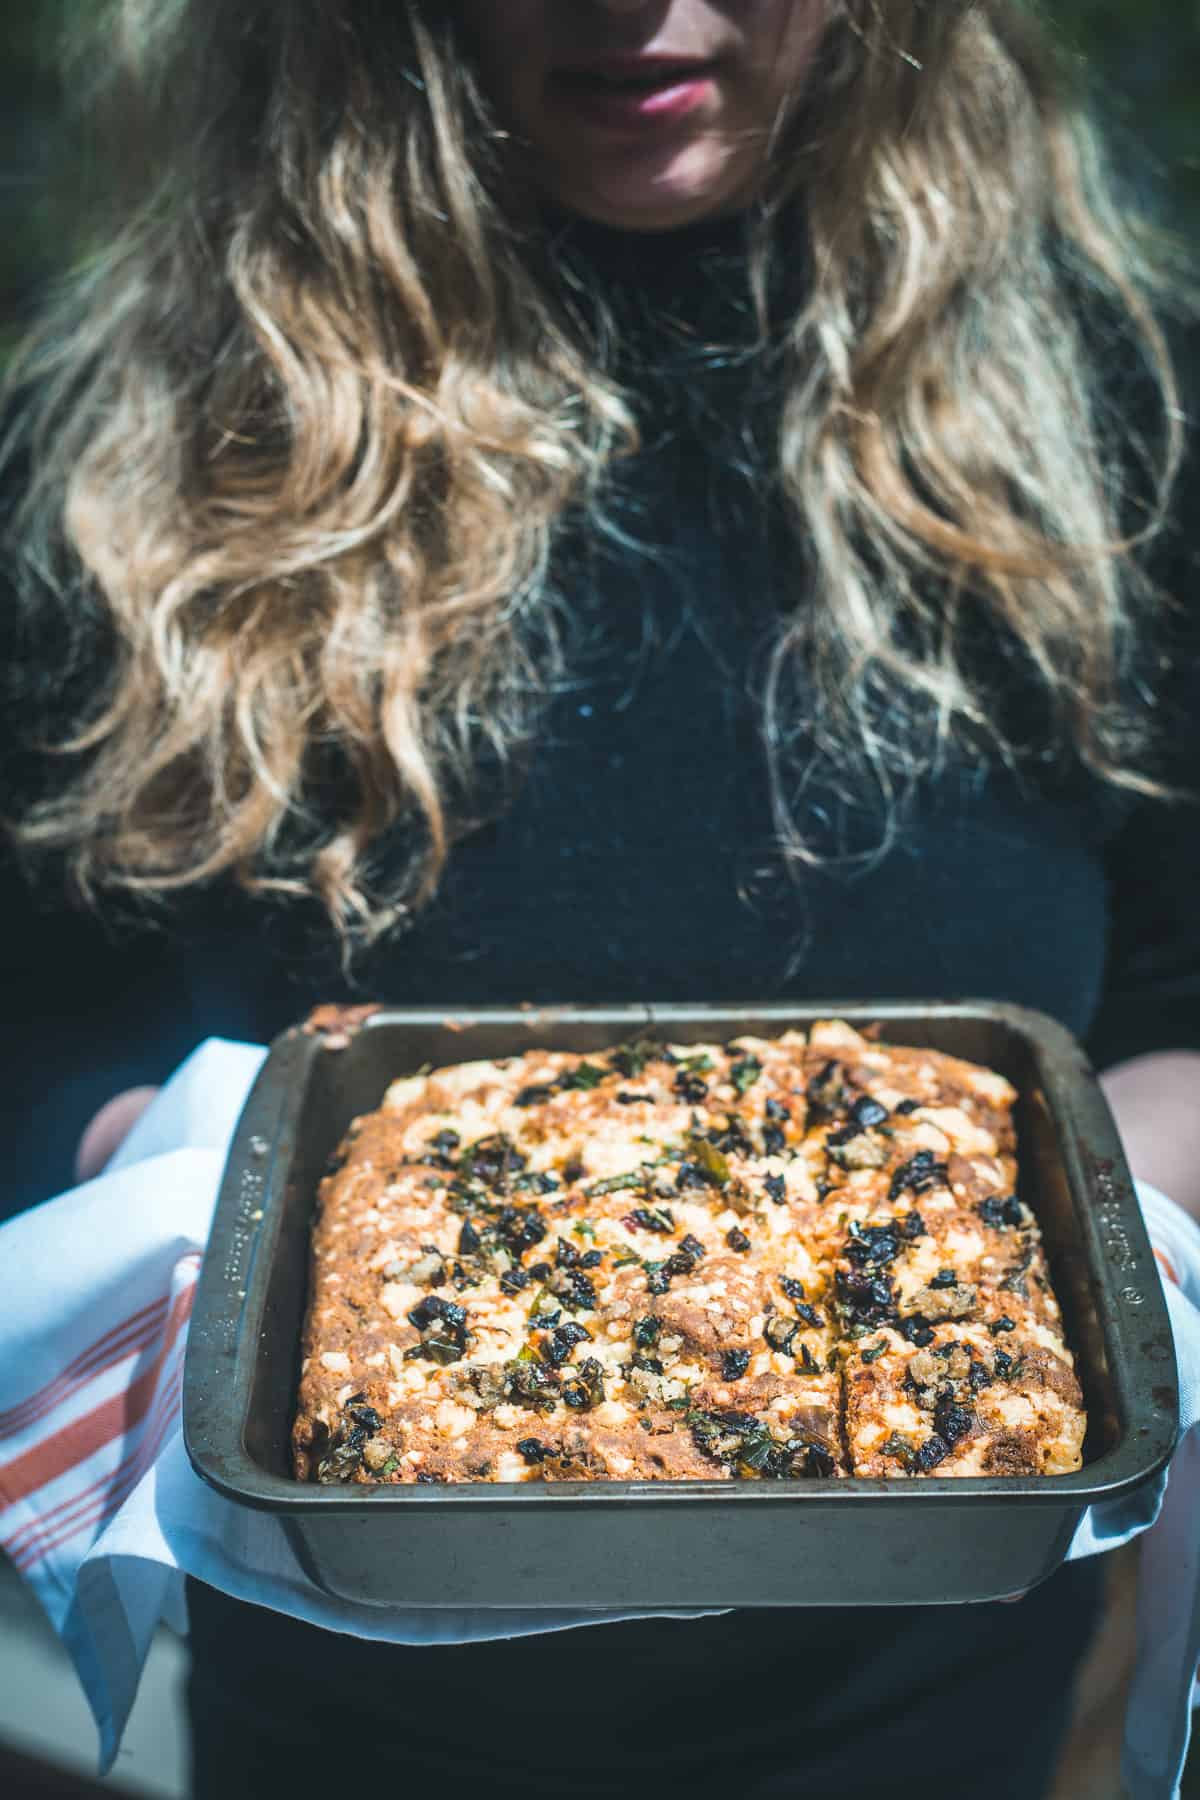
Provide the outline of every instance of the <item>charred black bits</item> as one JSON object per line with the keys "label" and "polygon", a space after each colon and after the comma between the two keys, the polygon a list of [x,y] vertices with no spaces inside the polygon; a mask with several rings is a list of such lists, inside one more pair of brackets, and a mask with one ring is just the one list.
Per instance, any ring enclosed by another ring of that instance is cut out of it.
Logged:
{"label": "charred black bits", "polygon": [[694,1235],[689,1233],[682,1239],[679,1247],[680,1251],[687,1255],[693,1262],[701,1260],[705,1255],[705,1247]]}
{"label": "charred black bits", "polygon": [[732,1064],[730,1071],[730,1078],[738,1093],[743,1096],[759,1079],[762,1073],[762,1062],[751,1054]]}
{"label": "charred black bits", "polygon": [[745,1253],[751,1249],[751,1240],[745,1233],[735,1226],[727,1232],[725,1241],[729,1248],[738,1253]]}
{"label": "charred black bits", "polygon": [[521,1403],[543,1411],[552,1411],[557,1403],[557,1373],[535,1357],[530,1360],[512,1359],[504,1365],[504,1391],[507,1396]]}
{"label": "charred black bits", "polygon": [[926,1229],[922,1216],[918,1211],[912,1210],[897,1221],[893,1227],[899,1236],[907,1240],[913,1240],[922,1235],[926,1235]]}
{"label": "charred black bits", "polygon": [[356,1423],[335,1433],[317,1467],[317,1481],[325,1486],[350,1483],[363,1460],[363,1448],[369,1436],[375,1434],[364,1425]]}
{"label": "charred black bits", "polygon": [[1020,1228],[1025,1222],[1024,1210],[1015,1195],[1002,1198],[991,1196],[979,1203],[977,1209],[984,1223],[995,1229],[1011,1229]]}
{"label": "charred black bits", "polygon": [[559,1178],[550,1172],[536,1171],[524,1173],[514,1179],[511,1185],[514,1191],[531,1191],[536,1193],[545,1194],[555,1191],[560,1185]]}
{"label": "charred black bits", "polygon": [[895,1171],[888,1196],[894,1202],[907,1189],[918,1195],[948,1181],[947,1165],[937,1161],[931,1150],[920,1150],[911,1159]]}
{"label": "charred black bits", "polygon": [[934,1414],[936,1433],[950,1446],[955,1445],[971,1431],[975,1417],[973,1410],[958,1404],[949,1394],[938,1398]]}
{"label": "charred black bits", "polygon": [[898,1115],[908,1116],[917,1111],[922,1103],[918,1099],[909,1098],[902,1101],[894,1108],[894,1112]]}
{"label": "charred black bits", "polygon": [[773,1124],[765,1124],[762,1132],[764,1153],[769,1156],[774,1156],[782,1154],[786,1148],[786,1137],[780,1126]]}
{"label": "charred black bits", "polygon": [[802,1301],[805,1296],[805,1291],[801,1282],[791,1277],[783,1276],[780,1281],[780,1285],[788,1298],[794,1301]]}
{"label": "charred black bits", "polygon": [[549,1284],[552,1292],[570,1306],[578,1310],[594,1310],[596,1303],[596,1292],[591,1280],[579,1268],[557,1270],[551,1277]]}
{"label": "charred black bits", "polygon": [[517,1442],[516,1449],[528,1466],[536,1466],[544,1462],[551,1453],[548,1447],[543,1443],[535,1438],[527,1438]]}
{"label": "charred black bits", "polygon": [[669,1208],[664,1207],[658,1208],[643,1207],[635,1209],[622,1220],[632,1228],[645,1230],[662,1235],[673,1235],[677,1228],[676,1222]]}
{"label": "charred black bits", "polygon": [[576,1247],[566,1240],[559,1238],[555,1244],[555,1259],[557,1268],[574,1268],[580,1263],[580,1253]]}
{"label": "charred black bits", "polygon": [[355,1426],[361,1428],[368,1437],[378,1433],[382,1427],[382,1419],[376,1410],[371,1406],[359,1403],[352,1397],[346,1404],[344,1410],[353,1421]]}
{"label": "charred black bits", "polygon": [[994,1336],[1015,1331],[1017,1326],[1011,1317],[1005,1315],[990,1324],[988,1328],[990,1333]]}
{"label": "charred black bits", "polygon": [[463,1223],[460,1233],[457,1247],[459,1256],[473,1256],[480,1250],[482,1241],[479,1231],[469,1218]]}
{"label": "charred black bits", "polygon": [[690,1104],[698,1104],[706,1099],[708,1092],[707,1084],[701,1077],[682,1069],[674,1078],[673,1087],[683,1100]]}
{"label": "charred black bits", "polygon": [[846,1257],[860,1269],[876,1269],[885,1267],[895,1259],[901,1246],[892,1226],[869,1226],[863,1227],[853,1222],[845,1249]]}
{"label": "charred black bits", "polygon": [[460,1173],[471,1175],[487,1187],[506,1189],[510,1176],[518,1173],[525,1168],[527,1159],[505,1135],[498,1133],[479,1140],[464,1151],[459,1160]]}
{"label": "charred black bits", "polygon": [[786,1179],[781,1175],[769,1175],[764,1178],[764,1185],[769,1198],[776,1204],[786,1204]]}
{"label": "charred black bits", "polygon": [[531,1278],[529,1273],[522,1269],[516,1267],[502,1275],[499,1280],[499,1286],[502,1292],[510,1296],[517,1294],[528,1286]]}
{"label": "charred black bits", "polygon": [[927,1473],[943,1461],[950,1453],[950,1446],[941,1436],[934,1434],[918,1449],[913,1458],[911,1467],[917,1473]]}
{"label": "charred black bits", "polygon": [[724,1127],[709,1129],[706,1140],[717,1150],[726,1155],[732,1154],[750,1157],[757,1156],[757,1149],[742,1120],[735,1114],[727,1114]]}
{"label": "charred black bits", "polygon": [[778,1123],[789,1121],[791,1115],[787,1106],[774,1097],[770,1097],[765,1101],[764,1110],[766,1120]]}
{"label": "charred black bits", "polygon": [[722,1377],[727,1381],[738,1381],[746,1372],[750,1359],[750,1353],[748,1349],[741,1348],[724,1351],[722,1359]]}
{"label": "charred black bits", "polygon": [[928,1323],[921,1315],[916,1314],[900,1322],[899,1328],[903,1336],[917,1348],[926,1348],[934,1341],[935,1333]]}
{"label": "charred black bits", "polygon": [[845,1088],[841,1066],[835,1061],[830,1061],[808,1082],[806,1091],[812,1123],[816,1123],[832,1116],[842,1108],[845,1102]]}
{"label": "charred black bits", "polygon": [[408,1320],[421,1332],[422,1342],[405,1353],[407,1357],[422,1356],[443,1366],[462,1359],[467,1344],[466,1313],[464,1307],[436,1295],[427,1295],[408,1313]]}
{"label": "charred black bits", "polygon": [[605,1401],[602,1366],[596,1359],[588,1358],[580,1365],[576,1379],[563,1384],[562,1395],[565,1404],[575,1410],[590,1410]]}
{"label": "charred black bits", "polygon": [[682,1192],[690,1188],[719,1187],[720,1183],[715,1174],[691,1161],[685,1161],[680,1164],[676,1180],[677,1189]]}
{"label": "charred black bits", "polygon": [[603,1261],[603,1252],[599,1250],[590,1250],[580,1255],[579,1264],[581,1269],[592,1269],[600,1266]]}
{"label": "charred black bits", "polygon": [[928,1287],[932,1290],[954,1288],[957,1284],[957,1276],[955,1270],[951,1268],[945,1268],[938,1271],[936,1275],[929,1280]]}
{"label": "charred black bits", "polygon": [[657,1342],[661,1328],[661,1323],[659,1319],[653,1316],[646,1316],[635,1322],[633,1329],[633,1340],[639,1349],[651,1348]]}
{"label": "charred black bits", "polygon": [[849,1116],[860,1129],[870,1128],[883,1123],[889,1115],[887,1108],[870,1096],[864,1095],[854,1102]]}
{"label": "charred black bits", "polygon": [[437,1295],[427,1295],[410,1310],[408,1317],[410,1323],[419,1330],[424,1330],[436,1320],[442,1320],[455,1329],[465,1326],[466,1313],[464,1308]]}
{"label": "charred black bits", "polygon": [[763,1333],[765,1340],[772,1349],[787,1354],[791,1349],[793,1341],[799,1328],[797,1321],[780,1314],[773,1314],[764,1323]]}
{"label": "charred black bits", "polygon": [[541,1241],[547,1234],[546,1224],[537,1208],[533,1206],[525,1207],[510,1205],[503,1207],[496,1219],[496,1227],[507,1246],[518,1256]]}
{"label": "charred black bits", "polygon": [[543,1104],[552,1098],[554,1091],[553,1086],[536,1084],[527,1086],[521,1090],[514,1098],[514,1105],[523,1108]]}
{"label": "charred black bits", "polygon": [[591,1341],[591,1334],[581,1325],[574,1321],[569,1321],[555,1328],[544,1350],[545,1359],[553,1367],[558,1368],[568,1361],[576,1345],[584,1341]]}
{"label": "charred black bits", "polygon": [[877,1325],[888,1321],[894,1310],[894,1296],[890,1278],[878,1275],[872,1276],[864,1272],[852,1272],[838,1271],[835,1282],[837,1298],[851,1323]]}
{"label": "charred black bits", "polygon": [[824,1317],[809,1304],[802,1302],[796,1302],[796,1312],[801,1321],[812,1328],[821,1327],[824,1323]]}
{"label": "charred black bits", "polygon": [[610,1053],[608,1058],[609,1066],[618,1073],[628,1078],[635,1078],[640,1075],[647,1062],[654,1060],[658,1053],[656,1046],[644,1039],[635,1043],[619,1046]]}
{"label": "charred black bits", "polygon": [[833,1457],[824,1444],[796,1437],[783,1444],[774,1439],[762,1421],[747,1413],[733,1411],[713,1412],[691,1411],[687,1416],[695,1443],[703,1454],[730,1467],[736,1473],[745,1477],[765,1479],[800,1478],[823,1478],[832,1474],[835,1466]]}

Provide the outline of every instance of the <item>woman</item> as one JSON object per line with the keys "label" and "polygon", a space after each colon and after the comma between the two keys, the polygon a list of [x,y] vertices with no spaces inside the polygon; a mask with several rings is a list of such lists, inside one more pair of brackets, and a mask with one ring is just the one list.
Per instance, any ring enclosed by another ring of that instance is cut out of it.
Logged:
{"label": "woman", "polygon": [[[28,358],[12,451],[22,614],[20,716],[67,753],[13,755],[25,802],[14,839],[93,896],[157,896],[168,932],[93,955],[59,1012],[90,1008],[90,1058],[144,1077],[207,1032],[266,1039],[354,971],[359,989],[411,1003],[981,993],[1043,1007],[1082,1035],[1107,1067],[1138,1172],[1197,1200],[1198,839],[1169,799],[1196,776],[1194,626],[1166,603],[1188,553],[1161,528],[1182,445],[1173,374],[1156,311],[1171,295],[1121,208],[1041,34],[1011,0],[929,6],[917,0],[190,0],[125,0],[103,43],[130,157],[121,217]],[[1079,1565],[1014,1606],[895,1613],[787,1611],[613,1625],[510,1642],[413,1651],[339,1639],[191,1588],[197,1795],[323,1790],[348,1776],[606,1795],[648,1776],[667,1792],[894,1794],[969,1783],[977,1797],[1045,1794],[1095,1613],[1098,1570]],[[22,1037],[21,1057],[63,1118],[61,1064],[76,1034],[62,1016]],[[81,1073],[67,1094],[81,1124],[98,1094]],[[65,640],[67,680],[35,685]]]}

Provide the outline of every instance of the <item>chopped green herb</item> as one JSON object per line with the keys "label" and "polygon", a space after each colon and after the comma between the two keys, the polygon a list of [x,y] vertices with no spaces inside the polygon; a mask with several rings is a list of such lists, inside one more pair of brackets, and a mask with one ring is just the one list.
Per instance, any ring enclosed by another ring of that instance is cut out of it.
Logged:
{"label": "chopped green herb", "polygon": [[630,1078],[640,1075],[646,1064],[658,1055],[658,1047],[648,1040],[640,1040],[634,1043],[620,1045],[609,1054],[610,1065],[619,1073]]}
{"label": "chopped green herb", "polygon": [[644,1185],[645,1177],[644,1171],[632,1171],[592,1183],[583,1190],[588,1198],[599,1197],[616,1192],[640,1187]]}
{"label": "chopped green herb", "polygon": [[692,1135],[687,1141],[687,1149],[690,1159],[720,1186],[725,1187],[732,1177],[727,1158],[707,1139],[698,1135]]}
{"label": "chopped green herb", "polygon": [[622,1221],[628,1228],[645,1230],[662,1235],[673,1235],[677,1229],[675,1218],[668,1207],[639,1207],[629,1214]]}
{"label": "chopped green herb", "polygon": [[693,1056],[679,1059],[679,1067],[691,1073],[702,1073],[713,1069],[713,1060],[709,1052],[701,1052]]}
{"label": "chopped green herb", "polygon": [[884,1354],[888,1347],[887,1340],[880,1340],[879,1342],[861,1353],[861,1359],[864,1364],[871,1364]]}
{"label": "chopped green herb", "polygon": [[584,1061],[574,1069],[566,1072],[559,1080],[559,1087],[565,1090],[592,1090],[607,1078],[610,1072],[594,1064]]}
{"label": "chopped green herb", "polygon": [[915,1448],[911,1440],[898,1433],[893,1433],[881,1447],[882,1454],[899,1460],[907,1470],[911,1467],[915,1458]]}
{"label": "chopped green herb", "polygon": [[744,1095],[758,1080],[762,1073],[762,1064],[755,1056],[748,1055],[731,1065],[730,1073],[731,1079],[740,1096]]}
{"label": "chopped green herb", "polygon": [[642,1260],[638,1255],[630,1253],[614,1258],[612,1265],[613,1271],[626,1267],[640,1265]]}
{"label": "chopped green herb", "polygon": [[572,1227],[572,1231],[590,1241],[595,1241],[596,1234],[594,1226],[588,1220],[578,1220]]}
{"label": "chopped green herb", "polygon": [[392,1454],[377,1472],[380,1477],[386,1476],[394,1472],[399,1465],[399,1457]]}

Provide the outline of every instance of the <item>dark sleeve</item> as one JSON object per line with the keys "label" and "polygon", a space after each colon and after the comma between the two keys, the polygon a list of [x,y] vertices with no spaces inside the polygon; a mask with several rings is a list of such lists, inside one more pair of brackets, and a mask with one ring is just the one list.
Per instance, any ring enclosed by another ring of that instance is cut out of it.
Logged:
{"label": "dark sleeve", "polygon": [[1161,744],[1158,767],[1165,780],[1183,796],[1173,801],[1138,800],[1106,853],[1111,913],[1111,936],[1104,990],[1088,1048],[1100,1069],[1153,1050],[1200,1049],[1200,433],[1196,427],[1200,348],[1195,331],[1179,351],[1189,422],[1190,450],[1174,500],[1169,531],[1150,565],[1155,578],[1176,604],[1164,626],[1158,670],[1149,677],[1155,697]]}
{"label": "dark sleeve", "polygon": [[[123,1087],[159,1082],[193,1045],[180,958],[168,934],[116,923],[70,901],[62,874],[47,866],[30,878],[19,866],[9,832],[0,830],[0,992],[3,996],[4,1022],[1,1078],[6,1118],[4,1175],[0,1182],[0,1219],[71,1186],[74,1151],[81,1131],[97,1108]],[[19,614],[13,545],[4,533],[5,553],[0,565],[0,795],[0,811],[8,819],[21,811],[46,777],[45,762],[30,749],[42,670],[32,667],[35,641]],[[14,507],[22,467],[12,463],[0,481],[0,534]]]}

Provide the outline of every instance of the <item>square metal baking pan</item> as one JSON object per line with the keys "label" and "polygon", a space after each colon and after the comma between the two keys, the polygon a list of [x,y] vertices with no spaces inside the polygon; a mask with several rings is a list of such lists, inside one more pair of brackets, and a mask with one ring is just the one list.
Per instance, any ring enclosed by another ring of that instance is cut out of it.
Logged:
{"label": "square metal baking pan", "polygon": [[[1167,1464],[1179,1426],[1173,1338],[1149,1242],[1112,1119],[1084,1053],[1064,1029],[1040,1014],[993,1003],[826,1002],[812,1004],[526,1008],[465,1013],[331,1008],[277,1039],[245,1106],[231,1149],[192,1317],[184,1383],[184,1441],[195,1470],[232,1502],[276,1513],[310,1579],[333,1595],[383,1606],[586,1609],[970,1602],[1018,1595],[1059,1567],[1085,1507],[1148,1483]],[[309,1234],[319,1177],[353,1117],[377,1107],[390,1081],[419,1068],[544,1048],[592,1053],[644,1034],[682,1043],[778,1034],[824,1017],[881,1026],[884,1039],[962,1056],[1000,1071],[1015,1085],[1021,1192],[1039,1220],[1090,1418],[1081,1471],[1063,1477],[796,1481],[658,1481],[318,1487],[291,1478],[289,1448],[308,1284]]]}

